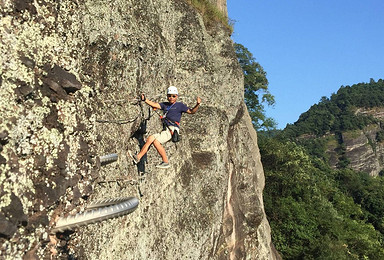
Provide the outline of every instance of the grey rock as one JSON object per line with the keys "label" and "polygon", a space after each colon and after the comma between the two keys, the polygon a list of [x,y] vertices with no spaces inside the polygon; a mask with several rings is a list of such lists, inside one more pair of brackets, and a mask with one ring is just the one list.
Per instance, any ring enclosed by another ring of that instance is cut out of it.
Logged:
{"label": "grey rock", "polygon": [[[63,243],[60,257],[83,259],[275,259],[279,257],[271,242],[270,228],[263,207],[264,174],[257,145],[257,136],[244,103],[243,75],[237,60],[228,31],[219,23],[206,24],[200,13],[184,1],[166,0],[151,2],[138,0],[77,2],[64,0],[57,3],[29,1],[25,4],[18,3],[17,8],[28,12],[29,23],[9,23],[3,31],[8,34],[0,39],[3,46],[1,56],[13,62],[2,78],[0,109],[0,133],[7,133],[1,140],[4,145],[2,155],[7,159],[0,185],[4,198],[13,193],[20,201],[3,200],[7,204],[2,210],[5,215],[10,213],[14,205],[21,215],[11,223],[30,222],[25,229],[16,224],[18,230],[8,230],[7,238],[13,233],[14,239],[5,239],[4,254],[19,260],[27,251],[30,257],[50,258],[50,246],[43,246],[43,238],[55,224],[55,217],[84,211],[87,204],[96,200],[128,196],[140,197],[140,206],[130,215],[79,228]],[[171,164],[170,169],[156,169],[160,159],[154,148],[150,150],[141,170],[135,167],[126,155],[127,150],[138,151],[142,138],[130,138],[149,117],[146,128],[150,135],[162,129],[159,121],[144,103],[136,103],[139,93],[145,93],[148,99],[158,102],[165,101],[166,88],[171,85],[178,86],[181,101],[193,108],[197,96],[202,97],[202,103],[196,115],[184,115],[181,122],[181,142],[164,144]],[[89,156],[118,153],[118,161],[107,165],[92,161]],[[19,79],[26,83],[22,92],[29,97],[18,102],[14,90]],[[8,11],[6,20],[21,19],[18,14]],[[222,11],[227,10],[225,1],[214,1]],[[34,60],[10,59],[20,53]],[[115,124],[119,120],[127,120],[127,124]]]}
{"label": "grey rock", "polygon": [[11,222],[6,219],[5,218],[1,213],[0,215],[0,237],[11,238],[13,235],[17,230],[17,226]]}

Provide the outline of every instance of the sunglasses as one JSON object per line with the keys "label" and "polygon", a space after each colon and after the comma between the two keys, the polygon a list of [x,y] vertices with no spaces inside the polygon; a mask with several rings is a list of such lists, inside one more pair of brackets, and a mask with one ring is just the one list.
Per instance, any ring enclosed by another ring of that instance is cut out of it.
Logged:
{"label": "sunglasses", "polygon": [[172,95],[168,94],[167,97],[170,98],[168,97],[176,98],[178,96],[176,95]]}

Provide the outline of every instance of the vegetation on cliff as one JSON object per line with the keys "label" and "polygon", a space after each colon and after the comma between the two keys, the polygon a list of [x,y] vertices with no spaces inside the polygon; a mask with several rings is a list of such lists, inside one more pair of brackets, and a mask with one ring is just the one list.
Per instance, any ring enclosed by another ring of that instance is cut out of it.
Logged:
{"label": "vegetation on cliff", "polygon": [[203,18],[206,25],[210,26],[215,23],[219,23],[221,24],[232,34],[233,30],[233,26],[228,18],[227,14],[226,14],[219,10],[218,6],[213,4],[207,0],[186,0],[187,2],[201,13]]}

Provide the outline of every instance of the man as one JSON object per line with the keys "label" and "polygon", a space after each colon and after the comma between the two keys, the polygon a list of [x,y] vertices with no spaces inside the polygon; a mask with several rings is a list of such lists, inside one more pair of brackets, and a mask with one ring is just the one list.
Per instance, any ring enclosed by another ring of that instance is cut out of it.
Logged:
{"label": "man", "polygon": [[162,158],[162,162],[155,167],[162,168],[168,168],[170,167],[168,159],[164,147],[161,145],[171,140],[172,136],[171,132],[178,131],[179,133],[179,123],[181,119],[182,113],[195,114],[198,109],[200,105],[201,101],[200,97],[197,97],[197,104],[191,109],[181,102],[177,102],[178,96],[178,91],[176,87],[170,86],[167,91],[167,98],[168,102],[157,103],[146,99],[144,94],[141,95],[141,100],[150,106],[155,109],[159,109],[163,110],[164,114],[163,119],[163,123],[165,126],[162,132],[149,136],[146,142],[139,153],[135,155],[130,151],[128,151],[129,155],[133,160],[136,165],[140,160],[147,152],[152,143]]}

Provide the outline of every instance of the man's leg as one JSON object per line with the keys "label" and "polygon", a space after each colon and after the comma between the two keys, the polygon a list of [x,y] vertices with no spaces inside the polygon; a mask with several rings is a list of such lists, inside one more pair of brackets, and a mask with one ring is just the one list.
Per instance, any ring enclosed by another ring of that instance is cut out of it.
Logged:
{"label": "man's leg", "polygon": [[146,142],[139,153],[138,155],[137,153],[137,158],[140,160],[147,152],[151,144],[155,141],[155,137],[153,136],[149,136]]}
{"label": "man's leg", "polygon": [[153,143],[156,149],[162,158],[162,161],[166,163],[168,163],[168,161],[165,149],[164,148],[158,140],[154,140]]}

